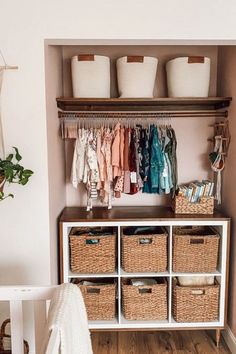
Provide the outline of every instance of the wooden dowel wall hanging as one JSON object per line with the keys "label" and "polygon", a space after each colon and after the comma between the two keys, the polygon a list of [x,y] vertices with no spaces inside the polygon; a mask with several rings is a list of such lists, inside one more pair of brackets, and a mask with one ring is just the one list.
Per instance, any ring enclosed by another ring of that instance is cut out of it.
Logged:
{"label": "wooden dowel wall hanging", "polygon": [[[15,70],[19,68],[16,66],[11,66],[7,64],[5,59],[3,55],[1,49],[0,51],[0,55],[3,61],[4,65],[2,66],[0,66],[0,97],[1,95],[1,91],[3,80],[3,75],[5,70]],[[1,115],[1,110],[0,112],[0,158],[5,158],[5,147],[4,136],[2,120]]]}

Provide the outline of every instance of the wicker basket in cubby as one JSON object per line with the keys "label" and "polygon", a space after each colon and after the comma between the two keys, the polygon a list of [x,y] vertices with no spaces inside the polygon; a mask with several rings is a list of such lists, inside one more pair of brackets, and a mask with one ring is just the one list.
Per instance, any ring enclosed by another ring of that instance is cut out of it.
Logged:
{"label": "wicker basket in cubby", "polygon": [[130,235],[126,235],[126,231],[125,227],[122,231],[122,268],[127,272],[165,272],[167,269],[167,241],[168,235],[164,228],[160,227],[155,227],[154,231],[147,234]]}
{"label": "wicker basket in cubby", "polygon": [[176,322],[209,322],[218,320],[219,310],[219,301],[220,285],[216,280],[214,285],[200,286],[180,286],[175,278],[173,285],[173,316]]}
{"label": "wicker basket in cubby", "polygon": [[[88,318],[90,320],[113,320],[116,315],[116,282],[106,279],[97,279],[98,284],[90,285],[84,285],[78,280],[73,282],[78,285],[81,291],[85,304],[87,312]],[[100,285],[104,282],[105,284]]]}
{"label": "wicker basket in cubby", "polygon": [[167,319],[167,282],[165,278],[157,278],[157,284],[153,285],[143,286],[136,286],[131,284],[129,279],[123,279],[122,284],[122,306],[124,317],[128,320],[163,320]]}
{"label": "wicker basket in cubby", "polygon": [[201,272],[208,273],[216,271],[217,267],[219,246],[219,242],[220,236],[213,228],[209,227],[196,227],[192,226],[188,227],[173,227],[173,272]]}
{"label": "wicker basket in cubby", "polygon": [[117,239],[115,234],[112,228],[110,228],[110,232],[103,228],[96,228],[98,231],[98,235],[94,236],[91,232],[94,228],[85,228],[81,227],[79,228],[72,228],[71,232],[69,236],[70,250],[70,264],[72,272],[83,273],[111,273],[115,272],[116,264],[116,244]]}

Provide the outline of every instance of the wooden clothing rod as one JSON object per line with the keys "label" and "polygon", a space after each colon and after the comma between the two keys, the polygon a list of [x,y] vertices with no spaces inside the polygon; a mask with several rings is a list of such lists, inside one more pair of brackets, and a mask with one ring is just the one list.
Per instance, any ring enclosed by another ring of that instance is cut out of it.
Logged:
{"label": "wooden clothing rod", "polygon": [[65,120],[67,119],[94,118],[145,118],[152,118],[163,119],[168,118],[166,119],[173,118],[193,118],[197,117],[202,118],[211,118],[209,117],[218,118],[227,118],[228,114],[228,111],[187,111],[189,112],[183,111],[159,112],[141,111],[143,112],[138,111],[134,111],[130,112],[131,111],[113,112],[108,111],[106,112],[96,111],[90,112],[86,111],[78,112],[64,112],[58,111],[58,117]]}
{"label": "wooden clothing rod", "polygon": [[8,70],[17,70],[18,68],[18,66],[17,66],[3,65],[5,66],[0,66],[1,69]]}

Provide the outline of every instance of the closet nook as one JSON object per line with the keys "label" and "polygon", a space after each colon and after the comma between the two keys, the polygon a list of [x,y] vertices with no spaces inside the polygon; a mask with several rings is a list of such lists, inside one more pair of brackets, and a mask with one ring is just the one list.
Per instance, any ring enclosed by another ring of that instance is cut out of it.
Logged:
{"label": "closet nook", "polygon": [[[171,197],[176,188],[172,178],[172,187],[162,189],[170,194],[144,193],[143,186],[133,195],[122,193],[120,198],[113,198],[108,190],[105,206],[99,199],[102,188],[93,191],[93,183],[102,183],[96,179],[83,186],[83,176],[78,175],[77,167],[81,162],[79,154],[81,150],[80,141],[81,134],[94,135],[102,128],[108,129],[116,137],[115,129],[130,129],[137,134],[137,129],[149,129],[153,126],[158,131],[159,143],[170,128],[174,130],[177,142],[178,183],[188,183],[193,180],[206,180],[211,178],[211,168],[208,155],[212,148],[213,129],[216,122],[225,122],[228,116],[228,111],[232,98],[219,95],[217,78],[218,64],[218,46],[189,46],[129,45],[119,46],[109,45],[54,46],[54,57],[58,64],[57,69],[51,72],[55,79],[54,96],[49,92],[50,104],[54,101],[53,114],[58,116],[60,122],[53,121],[54,126],[60,133],[57,142],[64,157],[63,164],[60,160],[60,173],[66,163],[66,180],[64,206],[59,222],[60,270],[60,282],[72,282],[81,287],[88,313],[90,330],[99,330],[202,329],[215,329],[217,346],[219,344],[220,332],[227,324],[227,314],[230,226],[230,219],[217,209],[213,214],[176,215],[170,207]],[[164,72],[164,63],[181,54],[186,55],[203,55],[211,58],[211,76],[209,98],[167,98],[166,78]],[[111,98],[72,98],[70,59],[76,54],[93,53],[111,57]],[[158,57],[158,84],[154,89],[154,98],[118,98],[117,83],[114,64],[117,58],[126,55],[138,55],[140,52],[148,56]],[[208,265],[204,268],[198,267],[199,263]],[[183,260],[193,259],[191,265]],[[198,282],[198,287],[190,285]],[[79,151],[76,156],[76,145]],[[115,177],[121,177],[118,172]]]}

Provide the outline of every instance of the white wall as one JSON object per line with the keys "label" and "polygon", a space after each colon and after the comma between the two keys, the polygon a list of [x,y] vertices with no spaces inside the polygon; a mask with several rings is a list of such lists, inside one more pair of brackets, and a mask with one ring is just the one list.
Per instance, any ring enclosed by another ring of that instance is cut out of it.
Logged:
{"label": "white wall", "polygon": [[[24,0],[20,1],[8,0],[0,3],[0,47],[9,63],[19,65],[19,71],[6,72],[2,98],[2,108],[6,141],[8,151],[12,145],[18,146],[24,157],[25,165],[33,169],[35,173],[30,184],[24,188],[18,187],[14,188],[17,198],[0,203],[0,284],[16,283],[47,284],[52,282],[50,270],[50,241],[48,167],[46,117],[44,50],[44,40],[52,38],[57,39],[144,39],[165,44],[167,40],[180,40],[176,44],[183,43],[181,40],[186,40],[186,44],[194,40],[198,41],[231,40],[236,40],[236,3],[232,0],[227,1],[223,0],[195,1],[126,0],[115,1],[107,0],[93,1],[71,0]],[[73,40],[71,44],[77,44]]]}

